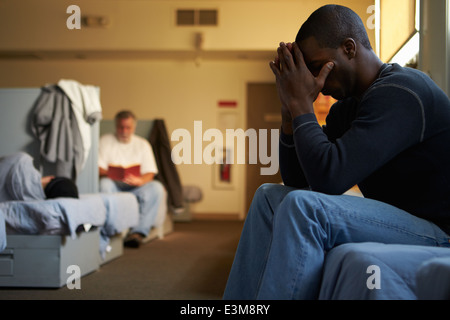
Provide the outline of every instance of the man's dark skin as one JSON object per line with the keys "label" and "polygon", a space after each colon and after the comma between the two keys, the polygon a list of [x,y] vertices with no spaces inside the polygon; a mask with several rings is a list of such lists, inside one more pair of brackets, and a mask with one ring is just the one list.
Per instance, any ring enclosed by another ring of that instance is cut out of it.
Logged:
{"label": "man's dark skin", "polygon": [[299,116],[310,113],[314,113],[313,103],[321,91],[325,95],[329,95],[338,100],[350,97],[361,97],[364,93],[376,79],[383,64],[376,54],[351,38],[346,38],[338,49],[328,48],[321,48],[314,37],[310,37],[299,43],[281,43],[277,51],[278,55],[275,60],[269,64],[276,78],[278,92],[282,105],[282,129],[285,134],[293,135],[292,120]]}

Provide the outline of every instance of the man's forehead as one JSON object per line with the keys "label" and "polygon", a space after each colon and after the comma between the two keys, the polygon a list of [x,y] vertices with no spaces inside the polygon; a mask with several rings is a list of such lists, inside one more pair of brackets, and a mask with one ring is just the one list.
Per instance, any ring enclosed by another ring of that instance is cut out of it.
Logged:
{"label": "man's forehead", "polygon": [[307,64],[318,62],[332,58],[335,54],[336,49],[328,48],[320,46],[319,42],[312,36],[311,36],[299,42],[298,45],[303,54],[304,59]]}
{"label": "man's forehead", "polygon": [[127,121],[127,122],[129,121],[134,122],[134,121],[133,117],[129,117],[125,118],[120,118],[119,117],[118,122]]}
{"label": "man's forehead", "polygon": [[309,36],[309,37],[304,39],[297,43],[299,47],[302,51],[304,51],[311,48],[315,49],[319,49],[321,48],[318,42],[314,36]]}
{"label": "man's forehead", "polygon": [[305,62],[309,62],[315,59],[320,52],[321,49],[316,39],[312,36],[309,37],[297,43],[304,56]]}
{"label": "man's forehead", "polygon": [[124,118],[118,119],[116,123],[117,125],[126,126],[134,125],[135,124],[135,120],[131,117],[127,118]]}

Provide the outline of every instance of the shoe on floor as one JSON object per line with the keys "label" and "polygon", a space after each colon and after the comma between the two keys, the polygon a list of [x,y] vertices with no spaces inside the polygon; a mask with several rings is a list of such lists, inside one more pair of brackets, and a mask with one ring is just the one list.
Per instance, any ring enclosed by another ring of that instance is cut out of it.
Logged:
{"label": "shoe on floor", "polygon": [[127,236],[124,241],[124,246],[126,247],[135,248],[139,248],[140,244],[141,245],[144,238],[143,235],[142,235],[138,233],[132,233]]}

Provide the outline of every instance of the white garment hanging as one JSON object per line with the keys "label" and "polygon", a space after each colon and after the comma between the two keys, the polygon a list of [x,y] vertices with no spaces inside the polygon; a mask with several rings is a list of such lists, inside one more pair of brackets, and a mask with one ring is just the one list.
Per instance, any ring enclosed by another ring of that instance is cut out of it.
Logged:
{"label": "white garment hanging", "polygon": [[61,79],[58,83],[59,88],[65,93],[72,103],[72,108],[75,115],[81,136],[83,145],[83,150],[84,154],[83,161],[83,168],[88,157],[91,146],[91,130],[90,126],[96,122],[101,120],[102,116],[102,109],[100,101],[100,92],[99,88],[91,85],[83,85],[74,80]]}

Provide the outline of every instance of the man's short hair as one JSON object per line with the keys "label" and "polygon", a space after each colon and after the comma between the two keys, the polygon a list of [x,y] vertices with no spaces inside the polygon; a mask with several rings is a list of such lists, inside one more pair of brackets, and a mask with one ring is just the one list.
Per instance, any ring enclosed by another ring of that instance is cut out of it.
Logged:
{"label": "man's short hair", "polygon": [[79,198],[79,195],[77,186],[71,179],[63,177],[56,177],[49,182],[46,186],[44,190],[47,199],[52,199],[61,197],[70,198]]}
{"label": "man's short hair", "polygon": [[132,118],[135,120],[136,120],[136,117],[132,111],[127,110],[123,110],[123,111],[118,112],[115,117],[115,121],[117,122],[118,120]]}
{"label": "man's short hair", "polygon": [[372,50],[372,48],[364,25],[360,17],[353,11],[346,7],[338,5],[326,5],[314,11],[302,26],[296,37],[296,43],[298,44],[302,41],[312,36],[316,39],[320,47],[337,49],[347,38],[351,38],[363,45],[367,49]]}

